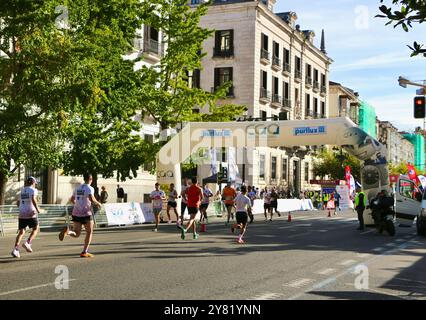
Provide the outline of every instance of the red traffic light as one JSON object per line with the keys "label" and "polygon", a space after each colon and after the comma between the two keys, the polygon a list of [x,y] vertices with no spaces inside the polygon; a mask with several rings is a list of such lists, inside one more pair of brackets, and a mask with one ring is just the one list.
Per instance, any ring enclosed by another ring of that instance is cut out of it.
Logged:
{"label": "red traffic light", "polygon": [[419,105],[424,105],[425,103],[425,97],[416,97],[415,100],[415,104],[421,106]]}
{"label": "red traffic light", "polygon": [[418,119],[425,118],[426,116],[426,107],[425,103],[426,97],[424,96],[418,96],[414,98],[414,118]]}

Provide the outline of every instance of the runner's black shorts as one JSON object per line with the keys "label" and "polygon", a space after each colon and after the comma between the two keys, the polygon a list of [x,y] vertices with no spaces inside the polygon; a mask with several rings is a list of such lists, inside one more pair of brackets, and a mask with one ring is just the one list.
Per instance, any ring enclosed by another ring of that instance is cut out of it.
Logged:
{"label": "runner's black shorts", "polygon": [[26,229],[26,227],[33,229],[37,228],[39,223],[37,218],[23,219],[20,218],[18,221],[18,228],[19,230]]}
{"label": "runner's black shorts", "polygon": [[236,220],[238,224],[247,224],[248,220],[248,214],[245,212],[237,212],[236,215]]}
{"label": "runner's black shorts", "polygon": [[173,207],[171,208],[176,208],[177,206],[177,202],[173,201],[168,201],[168,206]]}
{"label": "runner's black shorts", "polygon": [[264,209],[269,209],[271,207],[270,204],[266,203],[264,203]]}
{"label": "runner's black shorts", "polygon": [[191,215],[195,215],[197,214],[199,209],[196,207],[190,207],[186,208],[188,209],[188,214]]}
{"label": "runner's black shorts", "polygon": [[181,215],[184,215],[185,210],[187,207],[187,203],[183,202],[181,204]]}
{"label": "runner's black shorts", "polygon": [[200,209],[202,209],[207,210],[207,209],[209,205],[209,203],[203,203],[200,205]]}
{"label": "runner's black shorts", "polygon": [[83,224],[83,225],[88,223],[93,220],[93,217],[91,216],[77,217],[79,216],[72,216],[72,221],[75,222]]}

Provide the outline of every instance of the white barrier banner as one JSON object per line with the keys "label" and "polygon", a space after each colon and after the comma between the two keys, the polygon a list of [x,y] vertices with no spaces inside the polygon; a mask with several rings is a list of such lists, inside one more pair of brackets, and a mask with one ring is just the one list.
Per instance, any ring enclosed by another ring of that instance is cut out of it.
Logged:
{"label": "white barrier banner", "polygon": [[[314,210],[312,202],[310,199],[301,200],[299,199],[278,199],[278,211],[281,212],[305,211],[310,210]],[[264,201],[260,199],[255,199],[257,200],[254,200],[253,210],[253,214],[263,214],[264,212]]]}
{"label": "white barrier banner", "polygon": [[339,206],[341,210],[351,209],[355,208],[354,207],[353,203],[350,198],[349,189],[347,185],[340,185],[336,186],[336,188],[337,193],[339,193],[340,197],[339,202]]}
{"label": "white barrier banner", "polygon": [[154,222],[155,220],[154,214],[153,213],[152,204],[150,203],[140,203],[140,209],[141,207],[143,222],[141,223],[150,222]]}
{"label": "white barrier banner", "polygon": [[141,208],[139,204],[134,202],[128,203],[115,203],[109,204],[111,203],[104,204],[104,206],[109,226],[118,225],[128,225],[142,223],[144,222],[144,216],[142,212]]}

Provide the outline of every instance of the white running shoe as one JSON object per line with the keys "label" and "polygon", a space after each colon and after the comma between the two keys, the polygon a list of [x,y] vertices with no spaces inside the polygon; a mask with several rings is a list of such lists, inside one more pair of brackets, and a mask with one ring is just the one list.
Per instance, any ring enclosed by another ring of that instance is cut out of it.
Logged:
{"label": "white running shoe", "polygon": [[22,246],[28,253],[32,253],[33,251],[31,247],[31,246],[32,245],[27,242],[25,242]]}
{"label": "white running shoe", "polygon": [[20,253],[18,249],[17,251],[16,247],[12,252],[12,254],[11,252],[12,257],[16,258],[20,258]]}
{"label": "white running shoe", "polygon": [[170,220],[169,219],[168,224],[172,224],[172,221]]}

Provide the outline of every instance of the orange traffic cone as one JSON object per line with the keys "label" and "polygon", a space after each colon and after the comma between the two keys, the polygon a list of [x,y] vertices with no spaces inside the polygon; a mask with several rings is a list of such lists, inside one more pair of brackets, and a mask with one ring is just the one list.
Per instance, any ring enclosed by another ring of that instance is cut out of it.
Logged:
{"label": "orange traffic cone", "polygon": [[292,220],[291,212],[289,212],[288,217],[288,222],[291,222]]}
{"label": "orange traffic cone", "polygon": [[204,223],[201,223],[200,232],[206,232],[206,223],[202,222]]}

